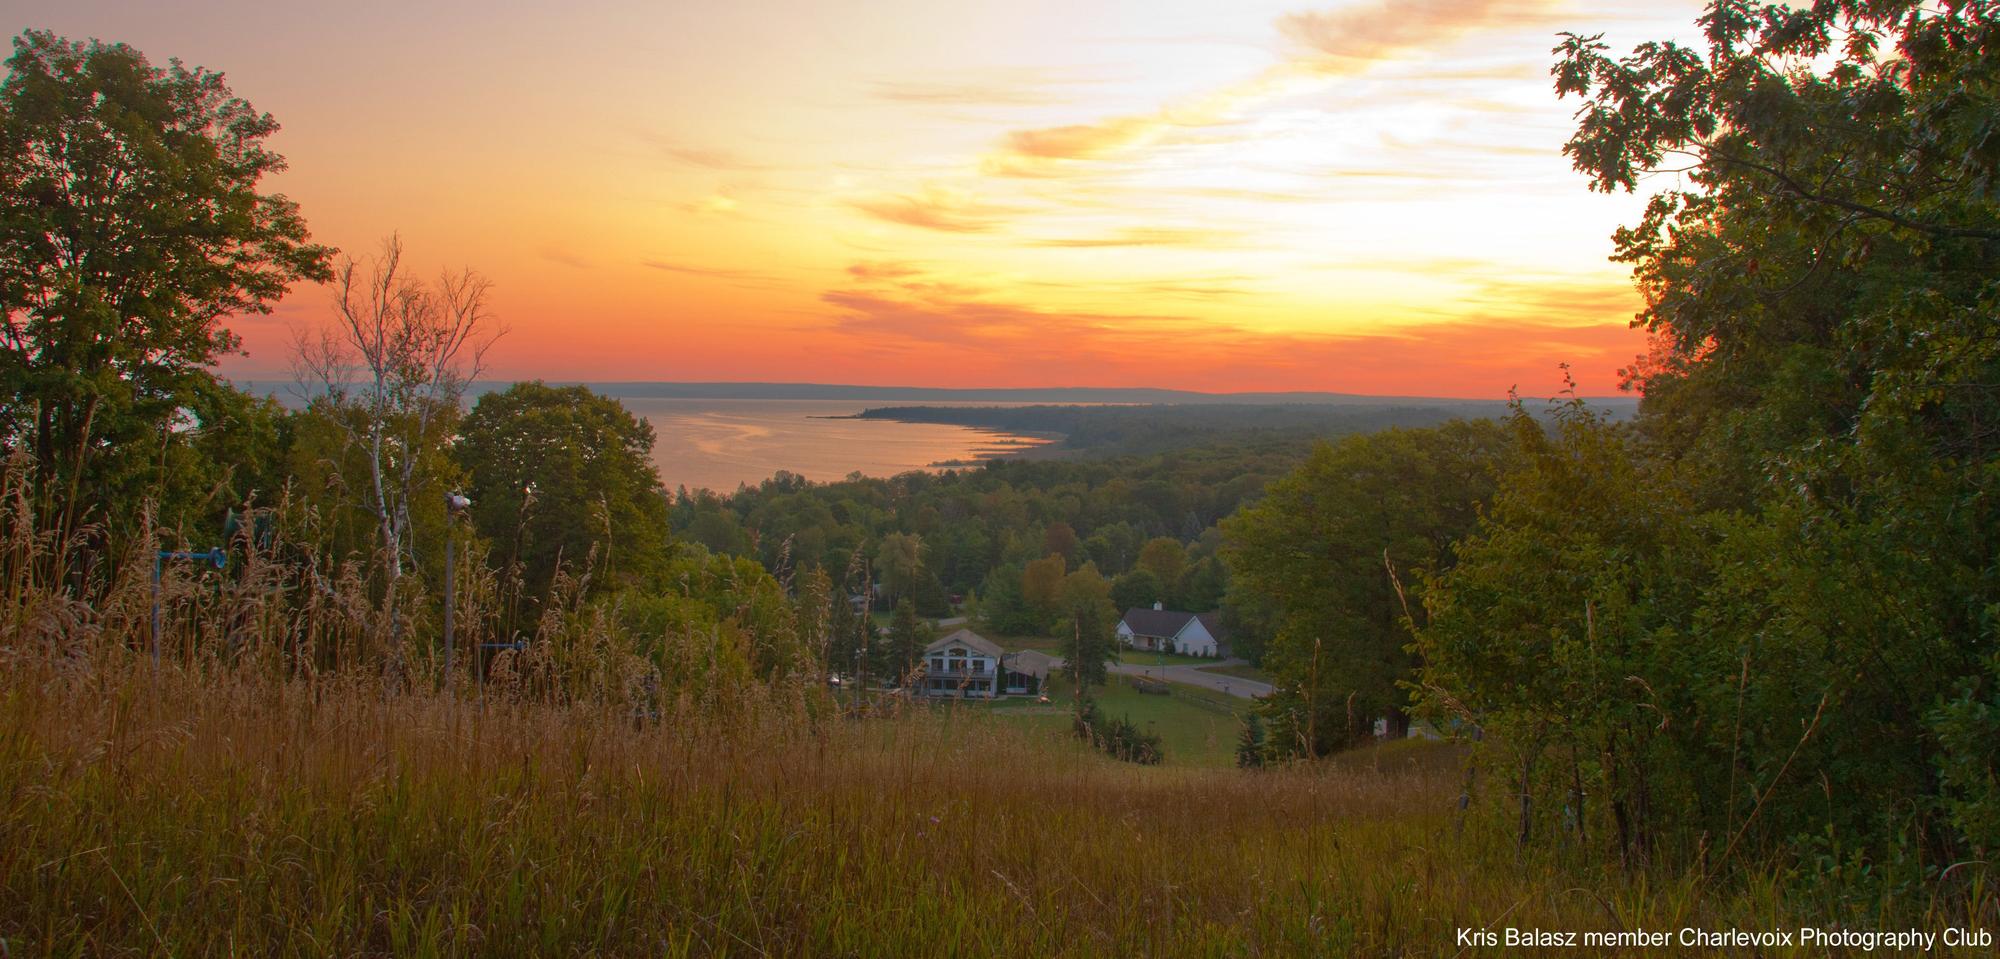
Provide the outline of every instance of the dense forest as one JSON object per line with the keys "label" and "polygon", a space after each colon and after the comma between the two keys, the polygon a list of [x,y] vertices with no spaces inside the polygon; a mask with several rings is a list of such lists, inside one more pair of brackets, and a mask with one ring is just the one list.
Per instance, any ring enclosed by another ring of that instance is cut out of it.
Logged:
{"label": "dense forest", "polygon": [[[1192,445],[1249,443],[1320,439],[1398,427],[1432,426],[1456,418],[1488,418],[1507,414],[1503,400],[1481,402],[1406,402],[1290,403],[1276,404],[1180,402],[1175,404],[1068,406],[877,407],[862,412],[861,417],[906,422],[951,424],[1018,433],[1059,435],[1053,453],[1102,455],[1155,453]],[[1628,397],[1609,399],[1607,408],[1629,413],[1634,404]]]}
{"label": "dense forest", "polygon": [[1055,633],[1067,607],[1058,597],[1060,580],[1111,602],[1113,610],[1156,603],[1204,612],[1221,608],[1229,585],[1217,525],[1303,459],[1310,443],[1300,439],[1262,439],[1221,445],[1196,445],[1151,455],[1052,460],[999,460],[977,468],[815,484],[785,474],[725,497],[702,491],[677,493],[671,513],[675,538],[721,553],[754,557],[781,577],[797,569],[821,569],[849,595],[879,596],[875,607],[888,610],[907,601],[921,616],[944,617],[963,607],[1000,634]]}

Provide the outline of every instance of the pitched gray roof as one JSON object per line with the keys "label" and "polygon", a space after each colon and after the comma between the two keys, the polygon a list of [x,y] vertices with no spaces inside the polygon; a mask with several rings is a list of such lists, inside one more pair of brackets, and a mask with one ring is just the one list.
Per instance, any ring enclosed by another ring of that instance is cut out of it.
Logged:
{"label": "pitched gray roof", "polygon": [[1168,638],[1176,636],[1196,614],[1183,611],[1161,610],[1146,608],[1131,608],[1126,611],[1122,621],[1135,635]]}
{"label": "pitched gray roof", "polygon": [[1049,675],[1055,659],[1044,652],[1033,650],[1024,650],[1008,654],[1001,659],[1005,669],[1046,679]]}
{"label": "pitched gray roof", "polygon": [[961,628],[930,644],[925,649],[925,653],[929,654],[953,645],[959,645],[997,659],[1003,655],[1002,649],[991,641],[968,629]]}

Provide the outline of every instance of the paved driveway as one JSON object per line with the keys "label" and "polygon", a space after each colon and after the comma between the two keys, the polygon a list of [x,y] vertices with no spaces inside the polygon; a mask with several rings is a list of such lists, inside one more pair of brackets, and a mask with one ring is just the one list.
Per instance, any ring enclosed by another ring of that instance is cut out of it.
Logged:
{"label": "paved driveway", "polygon": [[[1273,687],[1268,683],[1208,671],[1204,668],[1191,665],[1151,665],[1137,661],[1112,663],[1108,668],[1110,672],[1120,675],[1141,675],[1211,689],[1241,698],[1261,697],[1272,693]],[[1234,658],[1219,660],[1210,664],[1216,666],[1247,665],[1246,661]],[[1144,654],[1138,654],[1134,660],[1142,658]]]}
{"label": "paved driveway", "polygon": [[[1137,661],[1109,663],[1108,670],[1111,674],[1145,676],[1210,689],[1240,698],[1254,698],[1269,695],[1274,688],[1268,683],[1208,671],[1204,668],[1191,665],[1150,665]],[[1230,657],[1203,666],[1223,666],[1248,665],[1247,661]],[[1060,668],[1065,664],[1061,658],[1051,658],[1050,665],[1054,668]],[[1134,656],[1135,660],[1143,658],[1141,653]]]}

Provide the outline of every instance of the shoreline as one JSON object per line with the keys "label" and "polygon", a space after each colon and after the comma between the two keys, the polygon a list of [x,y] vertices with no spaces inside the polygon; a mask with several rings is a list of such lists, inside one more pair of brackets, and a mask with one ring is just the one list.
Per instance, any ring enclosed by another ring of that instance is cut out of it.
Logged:
{"label": "shoreline", "polygon": [[[996,437],[996,446],[974,450],[972,457],[937,461],[926,465],[925,469],[945,470],[978,468],[986,463],[1004,460],[1049,460],[1062,458],[1074,451],[1060,447],[1067,434],[1050,431],[1012,431],[989,427],[966,427],[970,431]],[[923,421],[875,417],[871,419],[889,419],[894,422],[919,423]],[[956,425],[952,424],[928,424],[933,425]]]}

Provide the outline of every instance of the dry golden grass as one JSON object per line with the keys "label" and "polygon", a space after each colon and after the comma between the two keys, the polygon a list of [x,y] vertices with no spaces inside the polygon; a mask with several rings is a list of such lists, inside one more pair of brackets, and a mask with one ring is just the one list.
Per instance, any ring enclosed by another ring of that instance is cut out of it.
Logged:
{"label": "dry golden grass", "polygon": [[[942,711],[860,721],[816,717],[809,702],[767,696],[725,716],[693,712],[642,725],[582,708],[383,693],[365,684],[275,682],[261,676],[149,669],[140,661],[76,671],[13,663],[0,690],[0,935],[10,956],[45,955],[1460,955],[1455,929],[1485,925],[1565,929],[1783,927],[1804,921],[1767,880],[1703,892],[1689,879],[1579,873],[1542,862],[1519,863],[1501,833],[1454,816],[1459,767],[1451,748],[1421,747],[1357,754],[1317,769],[1255,773],[1127,767],[996,722]],[[1991,897],[1976,920],[1994,929]]]}
{"label": "dry golden grass", "polygon": [[[0,955],[500,956],[1446,956],[1523,953],[1460,947],[1458,929],[1783,928],[1809,922],[2000,929],[1993,889],[1967,868],[1949,893],[1925,904],[1800,902],[1775,871],[1737,873],[1711,886],[1695,875],[1617,872],[1595,850],[1515,849],[1490,785],[1468,815],[1457,810],[1464,771],[1456,748],[1422,743],[1361,751],[1310,767],[1263,771],[1127,766],[981,711],[907,707],[850,719],[807,680],[817,668],[757,666],[760,637],[720,630],[629,636],[596,606],[555,604],[526,654],[504,660],[481,688],[465,662],[449,677],[439,669],[432,601],[414,586],[385,603],[362,569],[280,542],[223,576],[170,574],[163,590],[170,621],[161,664],[145,655],[150,541],[113,568],[81,562],[69,538],[40,530],[14,475],[0,473]],[[461,592],[460,623],[492,622],[491,577]]]}

